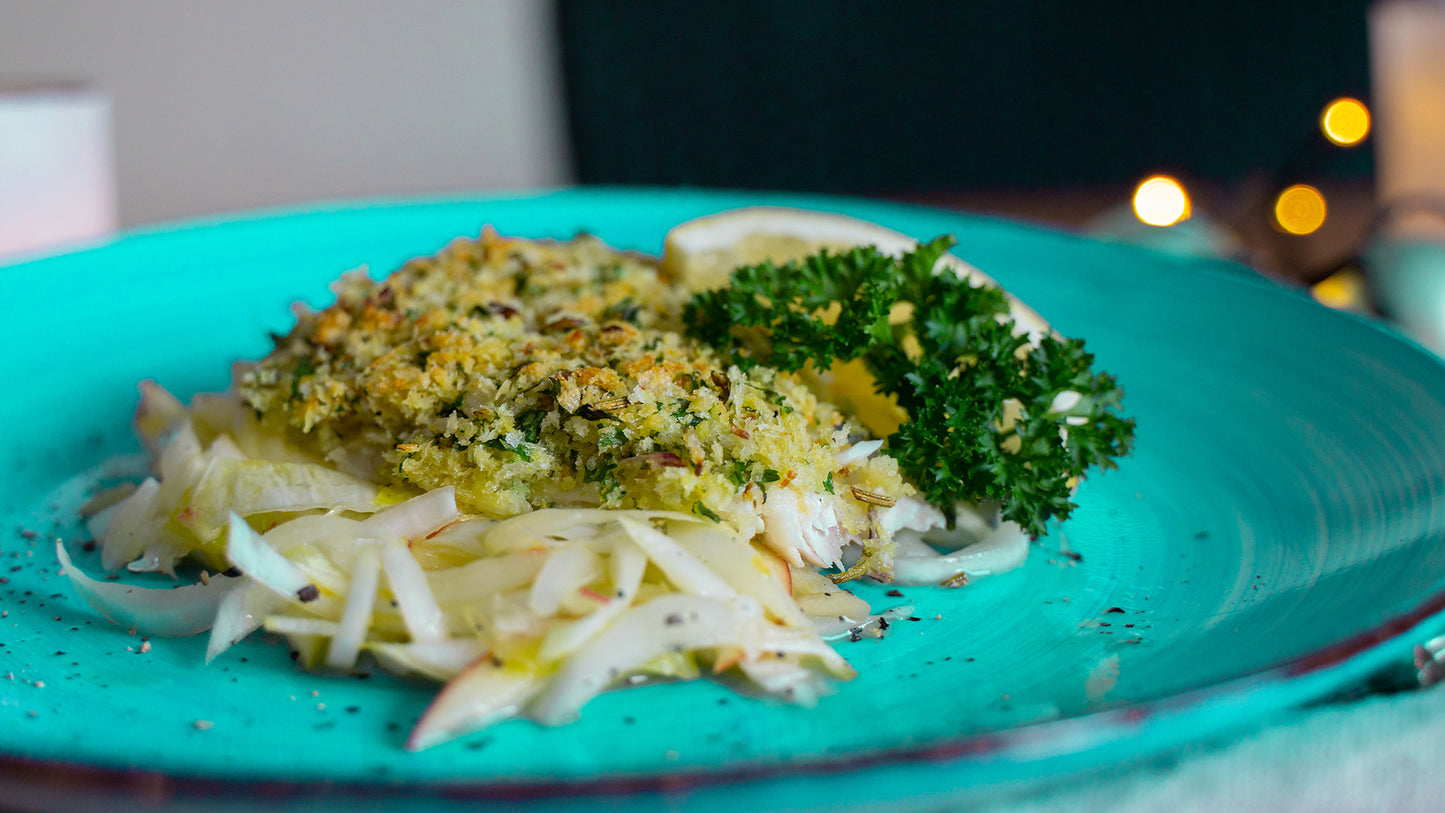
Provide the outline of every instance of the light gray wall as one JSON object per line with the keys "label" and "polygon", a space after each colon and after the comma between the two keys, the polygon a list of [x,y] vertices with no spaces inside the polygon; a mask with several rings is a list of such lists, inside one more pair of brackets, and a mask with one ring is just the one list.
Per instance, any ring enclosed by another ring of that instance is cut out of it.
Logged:
{"label": "light gray wall", "polygon": [[0,78],[55,76],[89,78],[113,97],[120,218],[127,225],[244,208],[340,197],[433,193],[556,185],[569,181],[563,107],[550,3],[521,0],[245,0],[236,3],[219,0],[0,0]]}

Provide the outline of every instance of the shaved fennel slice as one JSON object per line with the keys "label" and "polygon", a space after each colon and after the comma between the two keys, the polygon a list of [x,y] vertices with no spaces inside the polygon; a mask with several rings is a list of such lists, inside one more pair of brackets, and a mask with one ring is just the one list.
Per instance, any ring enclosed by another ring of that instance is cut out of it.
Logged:
{"label": "shaved fennel slice", "polygon": [[814,707],[820,697],[829,693],[829,686],[822,677],[793,660],[763,657],[742,659],[737,665],[744,676],[767,694],[784,698],[793,703],[809,708]]}
{"label": "shaved fennel slice", "polygon": [[641,522],[620,516],[616,521],[633,541],[678,589],[694,595],[719,599],[735,598],[739,593],[713,571],[697,557],[685,549],[669,536]]}
{"label": "shaved fennel slice", "polygon": [[497,524],[495,520],[478,517],[468,517],[457,521],[429,535],[427,541],[429,545],[446,547],[477,558],[485,556],[487,552],[480,538],[486,530]]}
{"label": "shaved fennel slice", "polygon": [[701,518],[676,512],[665,511],[600,509],[596,508],[551,508],[525,513],[502,521],[488,528],[482,536],[486,551],[496,554],[571,541],[585,541],[604,550],[611,537],[603,531],[622,516],[636,521],[661,520],[687,522],[707,522]]}
{"label": "shaved fennel slice", "polygon": [[207,647],[206,663],[211,661],[260,627],[264,619],[284,606],[285,600],[263,585],[253,580],[242,577],[242,583],[223,597],[215,614]]}
{"label": "shaved fennel slice", "polygon": [[128,497],[134,494],[135,488],[131,487],[130,493],[107,506],[96,511],[84,520],[86,529],[92,540],[103,540],[113,519],[120,507]]}
{"label": "shaved fennel slice", "polygon": [[73,588],[89,606],[118,625],[132,627],[145,634],[163,637],[182,637],[196,634],[210,628],[221,600],[238,585],[239,580],[225,577],[214,577],[207,583],[198,583],[176,588],[150,589],[91,579],[75,566],[61,543],[56,542],[57,555],[64,573],[69,579]]}
{"label": "shaved fennel slice", "polygon": [[[209,437],[214,438],[222,435],[233,434],[243,416],[254,418],[254,414],[243,405],[239,397],[233,392],[212,392],[193,394],[189,406],[189,415],[198,433],[203,439]],[[260,457],[254,454],[243,454],[247,457]]]}
{"label": "shaved fennel slice", "polygon": [[325,615],[332,614],[339,615],[345,597],[344,592],[349,581],[356,551],[368,544],[378,544],[379,540],[363,539],[352,540],[345,548],[334,547],[327,548],[309,544],[299,545],[285,552],[284,557],[299,569],[311,585],[317,588],[313,605],[308,608],[312,614]]}
{"label": "shaved fennel slice", "polygon": [[636,596],[648,563],[647,557],[632,543],[624,541],[615,545],[609,562],[614,591],[603,606],[583,618],[555,626],[546,634],[537,656],[544,661],[556,660],[572,654],[583,646],[630,606]]}
{"label": "shaved fennel slice", "polygon": [[826,576],[809,568],[792,568],[791,572],[793,588],[792,599],[802,613],[807,616],[816,632],[822,637],[827,638],[847,631],[868,619],[871,612],[869,604],[849,591],[842,589]]}
{"label": "shaved fennel slice", "polygon": [[376,545],[366,545],[357,555],[346,594],[346,603],[336,632],[329,642],[325,662],[328,667],[338,670],[350,670],[354,665],[369,628],[379,581],[381,554]]}
{"label": "shaved fennel slice", "polygon": [[350,549],[359,545],[366,535],[361,532],[362,523],[358,520],[336,515],[309,514],[296,517],[280,523],[263,534],[266,543],[278,552],[288,555],[298,548],[309,545],[335,555],[339,549]]}
{"label": "shaved fennel slice", "polygon": [[538,547],[545,547],[562,542],[598,536],[598,525],[604,521],[600,514],[600,509],[566,509],[554,508],[529,512],[502,521],[492,526],[484,532],[481,538],[488,553],[499,554]]}
{"label": "shaved fennel slice", "polygon": [[613,598],[630,601],[635,598],[644,575],[648,562],[646,555],[633,543],[620,542],[615,545],[609,561],[610,573],[614,588]]}
{"label": "shaved fennel slice", "polygon": [[899,549],[894,564],[895,583],[915,585],[939,584],[963,573],[973,577],[997,574],[1018,567],[1027,559],[1030,538],[1016,522],[1005,521],[979,541],[948,554],[940,554],[915,534],[902,531],[895,539]]}
{"label": "shaved fennel slice", "polygon": [[167,538],[167,534],[159,533],[157,539],[147,546],[140,556],[127,564],[126,568],[132,572],[158,572],[173,576],[175,563],[188,553],[188,548]]}
{"label": "shaved fennel slice", "polygon": [[830,613],[826,611],[820,611],[820,604],[828,599],[819,595],[800,598],[799,604],[808,614],[816,634],[825,640],[841,637],[856,628],[860,629],[866,626],[872,618],[867,603],[862,603],[861,609],[850,609],[845,612]]}
{"label": "shaved fennel slice", "polygon": [[487,651],[485,644],[477,639],[454,638],[431,642],[392,643],[371,641],[364,643],[363,648],[375,655],[384,668],[398,674],[417,674],[442,682],[449,681]]}
{"label": "shaved fennel slice", "polygon": [[297,565],[274,549],[237,514],[231,513],[227,554],[229,560],[251,578],[275,592],[278,596],[303,601],[314,600],[318,590]]}
{"label": "shaved fennel slice", "polygon": [[134,420],[137,432],[153,458],[158,458],[169,440],[169,435],[189,414],[186,408],[176,397],[152,380],[145,380],[139,386],[141,395]]}
{"label": "shaved fennel slice", "polygon": [[451,607],[475,602],[502,592],[524,587],[534,580],[547,558],[546,550],[526,550],[498,556],[480,559],[461,566],[428,572],[426,576],[435,600],[443,607]]}
{"label": "shaved fennel slice", "polygon": [[574,543],[557,549],[550,553],[535,579],[528,594],[528,608],[542,616],[556,615],[565,597],[599,578],[602,572],[601,559],[581,544]]}
{"label": "shaved fennel slice", "polygon": [[[325,463],[313,454],[292,443],[285,435],[267,431],[256,418],[249,408],[240,407],[232,416],[229,432],[247,458],[277,462],[308,463]],[[208,419],[202,415],[202,405],[199,396],[193,400],[197,424],[202,424]],[[370,473],[365,470],[340,467],[343,471],[365,477]],[[229,393],[222,398],[235,399],[235,393]],[[217,407],[216,413],[222,411]]]}
{"label": "shaved fennel slice", "polygon": [[261,460],[214,459],[194,489],[189,514],[179,518],[202,540],[214,539],[225,526],[227,516],[232,513],[248,516],[259,513],[303,511],[317,509],[340,509],[369,514],[377,510],[378,486],[316,464],[271,462]]}
{"label": "shaved fennel slice", "polygon": [[187,420],[178,424],[164,448],[155,466],[156,473],[162,487],[160,502],[170,511],[180,506],[185,492],[196,484],[204,473],[210,461],[207,456],[191,421]]}
{"label": "shaved fennel slice", "polygon": [[[266,542],[278,552],[289,556],[305,571],[309,563],[297,559],[297,550],[310,546],[325,553],[329,561],[340,567],[342,574],[350,568],[356,551],[381,541],[402,541],[421,537],[455,522],[458,516],[453,489],[446,486],[384,509],[360,520],[334,514],[310,514],[298,516],[278,524],[262,535]],[[307,557],[312,565],[320,565],[315,556]],[[339,586],[345,579],[337,579]]]}
{"label": "shaved fennel slice", "polygon": [[667,594],[630,609],[563,664],[528,708],[528,716],[545,725],[559,725],[575,719],[581,706],[619,679],[653,658],[671,651],[742,645],[742,628],[749,615],[760,616],[761,608],[754,602],[741,603],[693,595]]}
{"label": "shaved fennel slice", "polygon": [[146,478],[133,494],[117,505],[101,541],[102,566],[108,571],[118,570],[142,554],[147,546],[155,540],[160,523],[157,515],[161,507],[159,501],[161,486],[155,478]]}
{"label": "shaved fennel slice", "polygon": [[373,537],[385,540],[405,540],[424,537],[445,527],[458,520],[460,516],[456,503],[454,487],[445,485],[379,511],[362,521],[359,536]]}
{"label": "shaved fennel slice", "polygon": [[[690,524],[682,527],[669,529],[671,539],[694,556],[737,591],[751,596],[759,601],[766,610],[785,623],[806,628],[809,622],[790,594],[789,587],[776,578],[772,569],[749,543],[723,526],[715,525]],[[835,587],[838,592],[846,592],[840,587]]]}
{"label": "shaved fennel slice", "polygon": [[431,590],[424,571],[403,543],[385,544],[381,554],[381,563],[386,575],[388,585],[396,601],[409,635],[415,641],[437,641],[446,637],[446,628],[444,615]]}
{"label": "shaved fennel slice", "polygon": [[761,618],[749,617],[741,630],[740,643],[748,658],[754,657],[761,653],[775,654],[782,653],[803,658],[809,657],[816,658],[825,671],[834,676],[846,680],[856,676],[856,670],[810,627],[802,628],[776,625]]}
{"label": "shaved fennel slice", "polygon": [[299,636],[323,638],[335,637],[339,628],[338,622],[323,618],[280,615],[266,617],[262,626],[266,631],[287,636]]}
{"label": "shaved fennel slice", "polygon": [[537,692],[542,683],[532,673],[498,664],[489,657],[481,657],[468,666],[445,686],[432,701],[408,737],[404,747],[410,751],[418,751],[515,716],[525,702]]}

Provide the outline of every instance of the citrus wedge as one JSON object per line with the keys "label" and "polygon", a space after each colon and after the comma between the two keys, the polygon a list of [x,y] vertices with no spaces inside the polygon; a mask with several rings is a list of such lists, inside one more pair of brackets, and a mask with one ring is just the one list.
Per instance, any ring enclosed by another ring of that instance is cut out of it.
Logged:
{"label": "citrus wedge", "polygon": [[[888,254],[901,255],[918,245],[917,239],[871,222],[835,213],[779,207],[758,206],[731,210],[691,220],[672,228],[665,240],[662,268],[689,288],[700,290],[724,286],[729,273],[737,267],[768,261],[776,263],[798,260],[821,249],[841,250],[869,244]],[[1047,322],[1018,298],[1008,294],[1011,315],[1019,329],[1027,332],[1033,345],[1051,331]],[[990,277],[951,253],[940,258],[937,271],[949,270],[979,286],[1002,287]]]}

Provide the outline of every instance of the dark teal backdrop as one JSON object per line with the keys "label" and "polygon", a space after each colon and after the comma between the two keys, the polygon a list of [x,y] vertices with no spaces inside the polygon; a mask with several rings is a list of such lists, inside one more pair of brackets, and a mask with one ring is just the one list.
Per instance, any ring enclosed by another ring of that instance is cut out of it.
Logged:
{"label": "dark teal backdrop", "polygon": [[870,193],[1093,184],[1128,181],[1158,169],[1226,181],[1259,171],[1306,170],[1337,177],[1364,177],[1372,171],[1369,150],[1322,150],[1313,126],[1322,106],[1337,95],[1369,95],[1365,0],[1228,0],[1206,4],[1018,2],[851,2],[815,0],[712,3],[559,0],[558,17],[576,170],[585,183],[674,184]]}

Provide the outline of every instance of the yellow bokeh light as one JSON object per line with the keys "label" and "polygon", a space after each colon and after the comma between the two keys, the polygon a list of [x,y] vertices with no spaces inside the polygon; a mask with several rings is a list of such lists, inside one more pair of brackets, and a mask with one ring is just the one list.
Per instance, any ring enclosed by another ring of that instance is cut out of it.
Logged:
{"label": "yellow bokeh light", "polygon": [[1353,98],[1341,98],[1333,101],[1325,107],[1320,117],[1320,129],[1331,142],[1342,146],[1352,146],[1364,140],[1370,129],[1370,113],[1363,103]]}
{"label": "yellow bokeh light", "polygon": [[1274,211],[1276,223],[1284,231],[1292,234],[1301,235],[1309,234],[1319,229],[1326,219],[1327,211],[1325,198],[1319,190],[1309,185],[1297,184],[1286,189],[1280,193],[1275,202]]}
{"label": "yellow bokeh light", "polygon": [[1133,205],[1136,216],[1145,223],[1156,226],[1169,226],[1188,218],[1190,213],[1190,201],[1187,193],[1181,184],[1175,179],[1160,175],[1148,178],[1137,187],[1133,200]]}
{"label": "yellow bokeh light", "polygon": [[1361,310],[1369,306],[1368,288],[1364,275],[1358,268],[1350,267],[1337,272],[1312,286],[1309,291],[1315,300],[1331,308],[1343,310]]}

